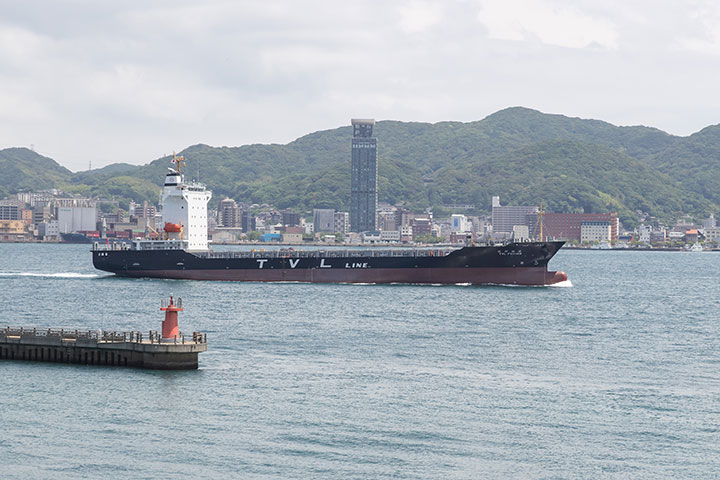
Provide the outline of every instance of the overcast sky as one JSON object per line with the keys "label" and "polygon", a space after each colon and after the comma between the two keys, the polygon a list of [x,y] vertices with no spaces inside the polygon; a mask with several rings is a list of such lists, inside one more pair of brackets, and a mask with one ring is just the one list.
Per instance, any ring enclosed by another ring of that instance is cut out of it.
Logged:
{"label": "overcast sky", "polygon": [[286,143],[305,134],[349,124],[350,117],[434,122],[446,120],[473,121],[510,106],[524,106],[545,112],[605,120],[618,125],[648,125],[683,136],[720,121],[720,2],[699,0],[575,0],[368,0],[357,2],[309,0],[161,1],[56,0],[52,1],[0,1],[0,147],[27,146],[75,171],[120,162],[141,164],[196,143],[235,146],[251,143]]}

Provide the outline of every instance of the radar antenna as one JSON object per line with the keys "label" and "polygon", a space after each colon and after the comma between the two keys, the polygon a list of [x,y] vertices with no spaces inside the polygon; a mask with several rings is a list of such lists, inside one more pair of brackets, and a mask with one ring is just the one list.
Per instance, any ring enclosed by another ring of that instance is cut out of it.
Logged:
{"label": "radar antenna", "polygon": [[178,173],[182,173],[182,169],[186,164],[186,160],[185,162],[184,156],[177,156],[173,151],[173,158],[172,163],[176,165]]}

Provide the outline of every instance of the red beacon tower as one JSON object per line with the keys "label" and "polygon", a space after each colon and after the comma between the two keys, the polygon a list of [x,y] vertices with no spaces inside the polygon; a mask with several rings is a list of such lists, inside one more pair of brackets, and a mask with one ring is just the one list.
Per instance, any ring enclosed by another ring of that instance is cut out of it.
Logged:
{"label": "red beacon tower", "polygon": [[161,311],[165,311],[165,318],[162,324],[162,340],[171,340],[173,341],[179,338],[178,316],[178,312],[182,311],[182,298],[177,298],[177,305],[174,301],[173,295],[171,293],[169,304],[166,304],[165,301],[162,302]]}

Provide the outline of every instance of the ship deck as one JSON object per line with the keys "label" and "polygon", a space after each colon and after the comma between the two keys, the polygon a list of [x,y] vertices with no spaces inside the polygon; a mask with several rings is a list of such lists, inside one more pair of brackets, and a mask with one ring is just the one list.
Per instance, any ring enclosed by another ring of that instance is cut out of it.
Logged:
{"label": "ship deck", "polygon": [[181,242],[174,242],[170,243],[155,241],[136,242],[131,246],[127,244],[117,243],[104,244],[96,242],[92,251],[111,251],[118,250],[153,251],[184,250],[200,258],[214,259],[255,258],[340,258],[417,257],[442,257],[461,249],[462,247],[385,248],[340,248],[336,247],[326,248],[301,248],[297,249],[291,248],[281,248],[241,250],[224,250],[190,251],[186,250]]}

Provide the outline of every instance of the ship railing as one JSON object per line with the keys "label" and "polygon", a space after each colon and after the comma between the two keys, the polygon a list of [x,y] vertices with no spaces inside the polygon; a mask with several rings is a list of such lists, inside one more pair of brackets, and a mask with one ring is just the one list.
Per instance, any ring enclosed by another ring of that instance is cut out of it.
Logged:
{"label": "ship railing", "polygon": [[215,259],[250,258],[341,258],[412,257],[444,256],[458,249],[455,248],[441,248],[425,249],[387,249],[381,250],[377,249],[359,250],[340,249],[320,250],[287,250],[283,249],[279,250],[255,251],[212,251],[195,254],[204,258]]}
{"label": "ship railing", "polygon": [[137,241],[134,241],[134,247],[129,241],[119,242],[112,241],[104,243],[100,242],[94,242],[93,244],[92,251],[114,251],[135,249],[140,250],[180,250],[186,248],[189,244],[185,241],[180,240],[174,241],[157,241],[147,240]]}
{"label": "ship railing", "polygon": [[131,245],[128,241],[122,242],[118,242],[114,241],[108,243],[94,242],[92,247],[92,251],[114,251],[127,250],[131,249]]}
{"label": "ship railing", "polygon": [[34,327],[16,327],[9,326],[0,328],[0,337],[23,337],[27,338],[34,337],[54,337],[69,341],[86,340],[101,343],[157,343],[196,344],[207,343],[207,333],[193,332],[189,334],[180,333],[176,338],[169,342],[165,339],[156,331],[143,332],[139,331],[131,331],[127,332],[92,330],[40,328]]}

